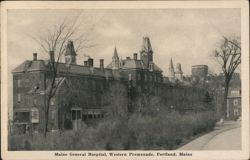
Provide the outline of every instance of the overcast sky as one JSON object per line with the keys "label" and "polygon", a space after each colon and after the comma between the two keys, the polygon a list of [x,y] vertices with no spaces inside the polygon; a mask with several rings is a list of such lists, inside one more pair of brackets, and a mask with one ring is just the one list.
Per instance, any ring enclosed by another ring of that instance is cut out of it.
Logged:
{"label": "overcast sky", "polygon": [[166,9],[158,10],[153,9],[129,10],[123,9],[121,10],[8,10],[8,62],[10,70],[27,59],[32,59],[32,52],[38,52],[38,58],[46,58],[47,55],[40,49],[38,44],[27,35],[32,34],[40,34],[45,33],[48,28],[61,22],[65,17],[69,18],[73,18],[81,13],[79,19],[83,22],[81,30],[88,30],[88,25],[94,25],[94,29],[88,31],[92,41],[95,45],[95,47],[83,50],[79,55],[77,60],[78,64],[82,64],[83,58],[83,54],[89,55],[95,59],[95,66],[99,66],[99,59],[103,58],[106,66],[110,62],[116,45],[119,55],[123,58],[130,56],[134,53],[140,51],[143,36],[149,36],[151,41],[152,46],[154,53],[154,61],[164,72],[163,74],[167,76],[170,59],[172,56],[175,67],[177,62],[181,63],[183,72],[187,75],[191,74],[191,65],[206,64],[212,72],[217,73],[221,70],[213,59],[210,56],[216,46],[222,35],[231,36],[240,36],[240,17],[240,9]]}

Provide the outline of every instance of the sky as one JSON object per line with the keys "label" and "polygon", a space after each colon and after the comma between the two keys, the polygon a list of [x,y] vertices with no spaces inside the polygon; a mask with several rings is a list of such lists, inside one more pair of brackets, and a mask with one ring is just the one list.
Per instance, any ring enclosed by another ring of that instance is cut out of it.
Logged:
{"label": "sky", "polygon": [[168,76],[168,69],[171,57],[175,65],[181,63],[184,75],[191,75],[191,65],[203,64],[208,65],[210,73],[217,73],[221,72],[218,64],[211,56],[214,50],[218,45],[221,40],[222,36],[240,36],[241,30],[241,20],[240,9],[135,9],[77,10],[40,10],[36,9],[28,10],[8,10],[7,17],[7,36],[8,76],[9,80],[8,104],[11,115],[12,105],[12,81],[11,70],[26,60],[32,60],[32,53],[38,53],[38,59],[47,59],[49,55],[40,48],[39,44],[32,39],[31,36],[43,35],[46,36],[48,30],[61,23],[64,19],[69,20],[77,19],[81,23],[78,34],[85,33],[89,40],[90,44],[94,44],[94,47],[83,49],[77,56],[77,64],[83,64],[84,54],[94,58],[94,65],[99,67],[99,59],[104,59],[104,64],[108,65],[111,61],[115,46],[121,59],[131,56],[135,53],[139,53],[142,43],[142,37],[149,36],[154,53],[154,61],[163,71],[163,76]]}
{"label": "sky", "polygon": [[154,53],[154,61],[163,71],[163,75],[167,76],[171,56],[175,65],[180,62],[185,75],[191,75],[191,65],[205,64],[209,66],[210,73],[220,73],[220,68],[217,63],[211,56],[214,50],[220,41],[223,35],[228,36],[240,36],[241,28],[241,20],[240,9],[115,9],[97,10],[8,10],[8,63],[10,71],[25,60],[31,60],[34,52],[38,52],[38,59],[43,58],[47,58],[47,55],[31,37],[30,35],[46,35],[48,29],[60,23],[65,19],[73,19],[78,16],[78,21],[81,21],[80,32],[86,32],[90,40],[94,47],[84,49],[78,53],[77,60],[77,64],[83,64],[84,54],[91,56],[94,60],[95,66],[99,66],[99,59],[103,58],[106,66],[111,60],[115,46],[120,57],[125,58],[139,52],[141,48],[143,36],[149,36]]}

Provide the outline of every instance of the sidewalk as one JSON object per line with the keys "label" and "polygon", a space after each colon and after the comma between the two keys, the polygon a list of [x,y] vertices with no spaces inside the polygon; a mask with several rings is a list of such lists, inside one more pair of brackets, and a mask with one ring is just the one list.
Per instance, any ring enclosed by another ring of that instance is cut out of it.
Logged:
{"label": "sidewalk", "polygon": [[206,145],[216,136],[223,133],[224,132],[231,130],[235,128],[240,128],[241,126],[241,121],[225,121],[226,122],[222,125],[219,125],[215,127],[214,131],[213,131],[195,139],[187,144],[178,149],[179,150],[205,150],[209,148],[206,148]]}

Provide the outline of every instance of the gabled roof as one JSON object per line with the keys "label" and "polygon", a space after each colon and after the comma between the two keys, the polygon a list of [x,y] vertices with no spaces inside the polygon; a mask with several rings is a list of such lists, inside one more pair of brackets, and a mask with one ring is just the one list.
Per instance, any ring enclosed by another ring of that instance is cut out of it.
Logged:
{"label": "gabled roof", "polygon": [[106,68],[111,69],[112,69],[112,62],[110,62],[106,67]]}
{"label": "gabled roof", "polygon": [[[142,60],[128,59],[124,60],[122,60],[123,67],[122,65],[121,68],[122,69],[148,69],[147,67]],[[154,71],[162,72],[162,70],[154,63],[153,62],[154,67]],[[105,67],[108,69],[112,69],[112,62]]]}
{"label": "gabled roof", "polygon": [[159,67],[154,63],[153,62],[154,66],[154,70],[157,71],[161,72],[163,71],[159,68],[161,67]]}
{"label": "gabled roof", "polygon": [[13,68],[12,73],[16,73],[30,71],[37,71],[46,70],[46,68],[45,64],[43,60],[40,60],[32,61],[27,60],[25,61],[14,69]]}
{"label": "gabled roof", "polygon": [[122,68],[125,69],[147,69],[147,67],[143,62],[142,60],[128,59],[124,60],[124,62],[125,62]]}
{"label": "gabled roof", "polygon": [[30,65],[30,61],[27,60],[25,61],[19,65],[14,69],[13,68],[12,73],[15,73],[22,72],[26,71],[29,65]]}
{"label": "gabled roof", "polygon": [[64,63],[59,63],[58,66],[58,71],[61,72],[68,73],[77,74],[81,74],[90,75],[91,73],[89,67],[85,66],[75,65],[74,64],[68,65]]}
{"label": "gabled roof", "polygon": [[[82,75],[89,75],[100,76],[105,77],[104,69],[91,67],[86,66],[71,64],[71,65],[64,63],[58,63],[58,69],[57,67],[58,72],[63,73],[68,73]],[[49,71],[49,62],[48,60],[44,60],[30,61],[26,60],[28,61],[24,61],[21,65],[17,66],[13,71],[12,69],[12,73],[21,73],[33,71]],[[112,73],[111,75],[113,76]]]}

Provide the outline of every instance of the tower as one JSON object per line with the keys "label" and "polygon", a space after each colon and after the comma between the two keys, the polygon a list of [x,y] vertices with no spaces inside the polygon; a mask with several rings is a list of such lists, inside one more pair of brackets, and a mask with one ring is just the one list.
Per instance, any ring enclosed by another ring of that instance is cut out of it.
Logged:
{"label": "tower", "polygon": [[120,63],[117,51],[116,47],[115,46],[114,53],[112,59],[112,69],[119,69],[119,63]]}
{"label": "tower", "polygon": [[182,80],[183,76],[182,67],[181,69],[181,64],[179,63],[177,63],[175,75],[176,80],[177,79]]}
{"label": "tower", "polygon": [[73,41],[68,41],[66,48],[65,57],[65,63],[70,64],[76,64],[76,53],[74,48]]}
{"label": "tower", "polygon": [[173,63],[172,59],[171,57],[169,68],[169,80],[172,81],[175,79],[175,75]]}
{"label": "tower", "polygon": [[148,68],[149,66],[149,64],[153,62],[153,52],[150,41],[149,37],[143,37],[143,41],[142,46],[140,53],[141,59],[147,66]]}

